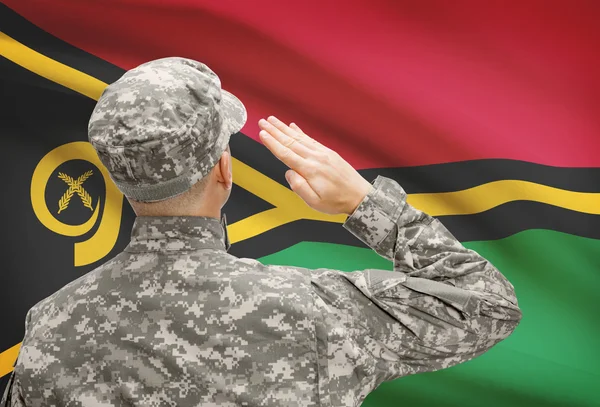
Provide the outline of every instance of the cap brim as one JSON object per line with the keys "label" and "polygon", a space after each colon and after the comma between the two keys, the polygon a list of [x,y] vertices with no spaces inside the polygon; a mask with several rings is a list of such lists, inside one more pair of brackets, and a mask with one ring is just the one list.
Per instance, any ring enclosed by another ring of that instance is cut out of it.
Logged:
{"label": "cap brim", "polygon": [[222,98],[221,102],[223,118],[225,123],[229,129],[231,135],[232,134],[239,132],[245,124],[247,120],[247,112],[242,102],[234,95],[222,89]]}

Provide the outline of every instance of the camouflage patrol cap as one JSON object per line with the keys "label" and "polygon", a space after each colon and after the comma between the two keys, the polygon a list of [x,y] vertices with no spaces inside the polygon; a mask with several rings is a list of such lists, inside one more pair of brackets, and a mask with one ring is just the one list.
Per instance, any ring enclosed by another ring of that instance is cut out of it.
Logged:
{"label": "camouflage patrol cap", "polygon": [[241,130],[247,119],[245,107],[234,95],[221,89],[220,79],[211,69],[201,62],[179,57],[169,57],[148,62],[128,71],[119,79],[104,90],[93,111],[88,126],[88,136],[101,161],[107,168],[114,182],[124,195],[137,201],[152,202],[167,199],[185,192],[215,166],[228,143],[231,135]]}

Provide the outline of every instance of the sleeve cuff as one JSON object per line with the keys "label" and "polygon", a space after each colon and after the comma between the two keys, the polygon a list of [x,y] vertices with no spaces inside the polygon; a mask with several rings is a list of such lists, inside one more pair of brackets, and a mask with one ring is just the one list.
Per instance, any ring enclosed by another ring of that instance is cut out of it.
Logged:
{"label": "sleeve cuff", "polygon": [[398,228],[397,222],[406,204],[406,193],[400,185],[395,181],[387,177],[379,176],[373,181],[373,187],[356,209],[353,214],[348,217],[342,226],[349,231],[368,246],[375,249],[390,233]]}

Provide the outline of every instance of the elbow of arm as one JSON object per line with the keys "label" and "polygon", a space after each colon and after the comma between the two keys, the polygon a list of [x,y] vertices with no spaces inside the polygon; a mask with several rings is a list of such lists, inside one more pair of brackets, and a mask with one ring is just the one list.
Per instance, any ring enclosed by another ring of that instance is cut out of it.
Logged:
{"label": "elbow of arm", "polygon": [[504,307],[496,307],[493,312],[477,320],[476,324],[479,347],[483,349],[488,349],[510,336],[516,329],[522,318],[522,311],[518,306],[510,304],[512,306]]}
{"label": "elbow of arm", "polygon": [[522,318],[522,311],[518,303],[513,286],[508,281],[504,279],[506,283],[501,285],[497,285],[495,290],[480,292],[473,292],[471,308],[472,315],[478,315],[474,323],[478,329],[475,329],[483,335],[494,334],[498,331],[502,333],[506,336],[510,335],[518,325]]}
{"label": "elbow of arm", "polygon": [[509,318],[502,320],[507,326],[509,331],[506,337],[510,335],[516,328],[519,325],[522,318],[522,312],[518,305],[514,305],[516,306],[509,308],[506,312]]}

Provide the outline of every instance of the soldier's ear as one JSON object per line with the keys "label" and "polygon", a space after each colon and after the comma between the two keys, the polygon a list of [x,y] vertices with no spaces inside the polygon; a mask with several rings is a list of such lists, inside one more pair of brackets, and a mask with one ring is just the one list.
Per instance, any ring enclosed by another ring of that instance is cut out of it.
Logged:
{"label": "soldier's ear", "polygon": [[222,154],[219,160],[217,177],[219,182],[224,184],[224,188],[228,190],[232,188],[232,168],[231,157],[229,148],[227,148]]}

